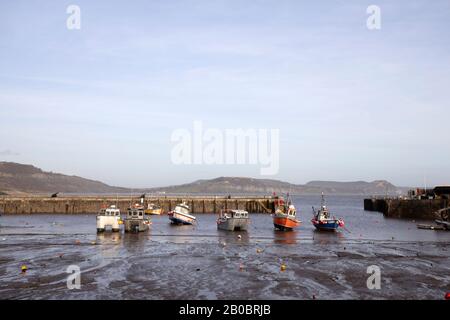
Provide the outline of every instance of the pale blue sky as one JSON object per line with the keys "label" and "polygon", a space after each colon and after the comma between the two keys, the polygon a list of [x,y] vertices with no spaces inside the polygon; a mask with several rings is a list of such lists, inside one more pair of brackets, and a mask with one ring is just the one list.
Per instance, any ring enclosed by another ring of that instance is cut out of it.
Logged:
{"label": "pale blue sky", "polygon": [[[201,120],[206,127],[229,128],[279,128],[281,145],[279,175],[267,177],[301,184],[314,179],[343,181],[386,179],[398,185],[423,185],[425,176],[427,184],[450,183],[450,151],[448,147],[450,108],[450,1],[321,1],[317,3],[310,1],[165,1],[0,1],[0,160],[33,164],[44,169],[101,180],[110,184],[133,187],[158,186],[226,175],[259,177],[259,166],[177,166],[172,164],[170,134],[177,128],[191,129],[194,120]],[[380,5],[382,16],[381,30],[371,31],[366,28],[366,7],[371,4]],[[81,30],[69,31],[66,27],[66,7],[75,3],[81,7]]]}

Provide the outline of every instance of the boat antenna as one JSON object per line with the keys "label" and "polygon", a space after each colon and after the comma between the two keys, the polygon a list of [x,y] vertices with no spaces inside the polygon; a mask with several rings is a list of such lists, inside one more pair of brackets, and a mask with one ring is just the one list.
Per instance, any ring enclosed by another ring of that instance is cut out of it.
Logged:
{"label": "boat antenna", "polygon": [[322,198],[321,201],[322,209],[325,205],[324,192],[322,192],[321,197]]}
{"label": "boat antenna", "polygon": [[425,169],[424,171],[424,176],[423,174],[424,183],[424,187],[426,193],[427,187],[426,176]]}
{"label": "boat antenna", "polygon": [[134,188],[133,190],[132,188],[131,192],[130,203],[130,207],[132,207],[133,197]]}

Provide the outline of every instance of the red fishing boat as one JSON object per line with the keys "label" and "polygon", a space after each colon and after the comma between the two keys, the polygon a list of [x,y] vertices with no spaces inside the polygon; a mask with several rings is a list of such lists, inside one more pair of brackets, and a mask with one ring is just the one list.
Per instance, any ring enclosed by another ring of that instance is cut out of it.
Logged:
{"label": "red fishing boat", "polygon": [[296,219],[296,211],[295,207],[292,203],[288,195],[286,203],[283,197],[277,197],[275,201],[275,212],[273,215],[273,222],[275,229],[283,231],[290,231],[297,227],[301,224],[301,221]]}

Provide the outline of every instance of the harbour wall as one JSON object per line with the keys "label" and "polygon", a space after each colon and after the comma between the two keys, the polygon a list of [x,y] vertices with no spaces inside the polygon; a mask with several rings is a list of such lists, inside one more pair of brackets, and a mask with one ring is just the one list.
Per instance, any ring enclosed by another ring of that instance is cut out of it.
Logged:
{"label": "harbour wall", "polygon": [[[55,198],[43,197],[0,197],[0,212],[6,214],[40,214],[44,213],[73,214],[88,214],[97,213],[102,206],[116,205],[124,213],[131,204],[140,203],[140,198],[120,197],[80,197],[59,197]],[[216,213],[223,209],[236,209],[245,210],[251,213],[274,213],[274,199],[270,197],[234,197],[230,198],[218,197],[194,197],[160,197],[146,198],[144,202],[145,208],[151,202],[160,205],[163,209],[165,213],[174,209],[176,205],[184,201],[190,206],[193,213]]]}
{"label": "harbour wall", "polygon": [[381,212],[385,216],[389,217],[402,218],[427,219],[436,219],[435,212],[440,209],[447,208],[450,204],[448,199],[403,199],[393,198],[379,199],[373,198],[373,199],[364,199],[364,210]]}

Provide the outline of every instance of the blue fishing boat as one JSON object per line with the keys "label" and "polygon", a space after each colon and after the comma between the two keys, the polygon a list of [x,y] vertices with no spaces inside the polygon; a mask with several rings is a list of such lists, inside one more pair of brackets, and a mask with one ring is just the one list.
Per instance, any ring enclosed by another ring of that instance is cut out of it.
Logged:
{"label": "blue fishing boat", "polygon": [[345,224],[343,219],[336,219],[335,217],[331,217],[328,209],[325,203],[323,192],[322,194],[322,199],[321,208],[316,211],[313,206],[313,213],[314,217],[311,221],[315,228],[319,230],[330,231],[335,231],[340,227],[344,228]]}

